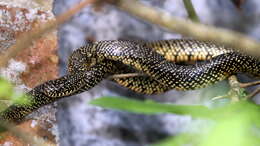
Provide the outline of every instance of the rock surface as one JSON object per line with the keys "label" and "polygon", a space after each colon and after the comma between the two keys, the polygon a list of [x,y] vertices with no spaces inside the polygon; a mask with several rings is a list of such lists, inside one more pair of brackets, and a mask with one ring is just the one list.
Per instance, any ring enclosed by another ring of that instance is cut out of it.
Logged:
{"label": "rock surface", "polygon": [[[57,37],[55,32],[50,34],[49,34],[38,40],[34,42],[34,45],[25,49],[18,53],[18,54],[14,59],[10,60],[7,68],[0,68],[0,75],[8,79],[18,87],[15,88],[22,90],[28,90],[33,87],[45,81],[52,79],[57,78],[58,72],[57,42]],[[8,48],[16,42],[20,35],[29,31],[34,27],[36,27],[49,20],[54,19],[54,15],[51,13],[50,8],[48,12],[45,7],[41,9],[36,7],[36,5],[32,6],[35,3],[32,1],[20,1],[20,3],[17,1],[2,1],[0,3],[0,49],[1,53],[5,53]],[[49,106],[42,109],[41,116],[33,116],[37,119],[33,119],[26,121],[17,127],[33,135],[33,139],[39,138],[44,139],[47,143],[49,145],[56,143],[56,137],[55,133],[53,134],[51,130],[55,128],[55,109]],[[16,137],[11,133],[7,132],[1,134],[0,145],[11,145],[15,146],[28,145],[23,140]]]}

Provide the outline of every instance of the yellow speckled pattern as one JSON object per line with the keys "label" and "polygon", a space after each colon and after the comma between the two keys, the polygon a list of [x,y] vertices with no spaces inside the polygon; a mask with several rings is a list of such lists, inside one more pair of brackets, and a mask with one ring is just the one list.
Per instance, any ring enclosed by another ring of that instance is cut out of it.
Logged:
{"label": "yellow speckled pattern", "polygon": [[[222,54],[230,53],[233,51],[231,48],[227,48],[222,45],[216,45],[210,42],[201,41],[188,39],[177,39],[173,40],[164,40],[149,42],[142,42],[145,46],[150,48],[160,54],[167,60],[173,62],[180,62],[199,61],[208,60],[212,59],[212,58]],[[172,89],[172,88],[161,83],[148,76],[143,77],[123,78],[116,79],[112,79],[121,85],[131,89],[137,92],[147,94],[155,94],[164,92],[169,90]],[[177,87],[173,89],[182,90],[190,90],[190,89]],[[193,87],[192,89],[201,88],[204,86],[198,86],[195,88]],[[223,75],[227,74],[228,77],[228,72],[224,73],[223,71]],[[119,72],[122,73],[126,73],[126,71],[124,68],[124,72]],[[135,72],[133,71],[128,71],[131,72]],[[139,70],[139,72],[143,72],[141,71]],[[137,43],[141,44],[140,42]]]}
{"label": "yellow speckled pattern", "polygon": [[[240,72],[249,73],[256,76],[260,76],[260,61],[256,58],[242,54],[238,52],[234,52],[230,49],[223,46],[207,42],[192,40],[169,40],[149,42],[133,41],[122,41],[115,40],[111,41],[104,41],[91,43],[74,51],[69,59],[68,68],[69,74],[55,80],[48,81],[34,88],[28,92],[30,103],[26,104],[17,103],[12,105],[0,113],[0,119],[15,122],[23,120],[26,115],[43,106],[65,97],[81,93],[91,88],[110,75],[121,73],[141,72],[147,76],[134,77],[122,79],[113,79],[120,84],[137,92],[148,94],[152,94],[164,92],[171,89],[182,90],[191,90],[205,87],[224,79],[233,74]],[[206,60],[202,62],[192,65],[179,65],[174,62],[196,61],[199,60]]]}
{"label": "yellow speckled pattern", "polygon": [[148,42],[144,42],[145,45],[153,49],[158,53],[165,57],[167,60],[175,62],[197,61],[201,61],[211,59],[211,58],[225,53],[232,52],[232,50],[228,48],[226,48],[222,45],[216,45],[210,42],[201,41],[188,39],[177,39],[173,40],[163,40]]}

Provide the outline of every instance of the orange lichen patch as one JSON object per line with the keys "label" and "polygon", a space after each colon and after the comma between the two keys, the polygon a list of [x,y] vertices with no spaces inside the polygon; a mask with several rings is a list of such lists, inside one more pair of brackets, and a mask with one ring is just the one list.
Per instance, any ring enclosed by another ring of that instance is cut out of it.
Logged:
{"label": "orange lichen patch", "polygon": [[57,47],[57,39],[55,35],[54,34],[50,34],[35,42],[33,46],[20,52],[18,56],[14,59],[27,63],[27,67],[26,72],[21,75],[21,79],[23,80],[26,85],[32,88],[39,84],[49,80],[57,78],[58,74],[58,66]]}
{"label": "orange lichen patch", "polygon": [[26,144],[17,138],[13,136],[8,132],[1,134],[0,143],[2,145],[6,144],[7,143],[11,144],[9,145],[18,146],[25,146]]}
{"label": "orange lichen patch", "polygon": [[[11,7],[6,5],[0,5],[0,33],[1,31],[0,38],[0,44],[1,44],[0,48],[0,52],[4,50],[14,44],[14,39],[18,38],[18,36],[30,30],[34,27],[41,24],[41,23],[54,18],[52,14],[47,12],[45,12],[35,9],[28,9],[15,7]],[[2,45],[4,44],[5,46]]]}
{"label": "orange lichen patch", "polygon": [[[33,120],[29,120],[15,127],[23,134],[25,135],[22,135],[26,137],[26,140],[22,138],[23,137],[17,138],[14,133],[9,132],[5,132],[1,133],[0,141],[0,145],[6,143],[12,143],[13,145],[14,146],[29,146],[27,145],[34,143],[35,145],[35,141],[39,143],[43,143],[49,145],[54,145],[55,143],[55,138],[54,136],[50,134],[50,132],[40,126],[36,125],[37,126],[32,126],[32,124]],[[52,128],[52,126],[49,122],[49,125],[46,121],[46,125],[50,127],[48,128]],[[29,140],[31,142],[25,142]]]}
{"label": "orange lichen patch", "polygon": [[[58,77],[58,67],[57,44],[57,38],[56,33],[51,33],[44,36],[40,39],[34,42],[32,46],[21,51],[14,59],[23,62],[27,65],[26,72],[22,74],[20,78],[21,78],[24,84],[32,88],[39,84],[48,80],[54,79]],[[10,47],[22,33],[25,33],[38,26],[42,25],[42,23],[49,19],[54,19],[52,14],[35,9],[27,9],[0,5],[0,52],[4,53],[6,49]],[[31,127],[32,120],[26,121],[17,126],[26,134],[26,132],[30,133],[34,136],[31,138],[37,137],[43,139],[50,144],[55,143],[55,136],[51,133],[49,129],[53,127],[52,123],[47,122],[43,119],[36,120],[37,125]],[[6,143],[10,143],[14,146],[28,146],[28,144],[22,139],[17,138],[15,135],[9,132],[5,132],[0,134],[0,146]]]}
{"label": "orange lichen patch", "polygon": [[[50,145],[54,145],[55,143],[55,137],[52,135],[51,135],[49,131],[42,127],[37,125],[36,126],[32,126],[33,120],[29,120],[15,127],[21,131],[26,135],[22,135],[26,137],[26,139],[30,141],[30,143],[24,141],[27,141],[23,139],[15,137],[13,133],[7,132],[1,133],[0,141],[0,145],[6,143],[12,143],[13,145],[14,146],[28,146],[28,144],[31,144],[35,142],[33,141],[39,141],[37,142],[42,143]],[[46,122],[47,126],[49,126],[50,129],[52,126],[51,124]]]}
{"label": "orange lichen patch", "polygon": [[[57,49],[57,38],[55,33],[52,33],[45,36],[39,40],[35,42],[33,46],[22,51],[15,57],[15,59],[23,62],[28,65],[27,72],[22,75],[22,79],[27,86],[32,87],[45,81],[52,79],[57,78],[58,72],[57,66],[58,62],[56,51]],[[21,34],[27,32],[33,28],[36,28],[46,21],[54,18],[51,13],[45,12],[35,9],[28,9],[8,6],[4,5],[0,5],[0,30],[1,34],[0,37],[1,50],[10,47]]]}
{"label": "orange lichen patch", "polygon": [[0,26],[3,27],[9,28],[17,32],[17,33],[27,31],[31,29],[34,22],[41,21],[46,21],[53,18],[53,15],[50,13],[44,12],[37,9],[29,9],[14,7],[12,7],[4,5],[0,5]]}

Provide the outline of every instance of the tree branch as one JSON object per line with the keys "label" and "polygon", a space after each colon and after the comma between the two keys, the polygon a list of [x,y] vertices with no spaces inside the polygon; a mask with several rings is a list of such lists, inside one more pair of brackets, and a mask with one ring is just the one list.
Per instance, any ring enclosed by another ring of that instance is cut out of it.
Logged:
{"label": "tree branch", "polygon": [[260,81],[252,81],[254,82],[244,83],[240,83],[240,87],[243,88],[249,87],[252,86],[259,85],[260,83]]}
{"label": "tree branch", "polygon": [[193,37],[199,40],[204,40],[211,41],[218,44],[222,44],[233,48],[243,52],[250,55],[256,56],[260,56],[260,51],[257,50],[260,48],[260,43],[255,40],[248,37],[240,33],[225,29],[220,28],[216,28],[211,26],[206,25],[192,22],[188,20],[184,20],[173,16],[165,12],[157,10],[149,6],[147,6],[137,1],[121,0],[115,0],[113,1],[109,0],[107,1],[116,6],[122,10],[127,12],[142,19],[158,25],[162,27],[166,28],[171,31],[177,33],[187,36]]}
{"label": "tree branch", "polygon": [[0,67],[2,67],[6,66],[9,60],[15,56],[22,50],[32,45],[35,40],[39,39],[45,34],[56,28],[58,25],[62,24],[69,19],[87,5],[91,3],[95,2],[95,0],[84,0],[59,16],[55,19],[57,20],[51,20],[42,25],[42,27],[38,28],[34,28],[30,31],[26,33],[25,33],[18,38],[15,44],[8,49],[5,53],[1,54],[0,59],[1,57],[0,63]]}
{"label": "tree branch", "polygon": [[260,93],[260,88],[258,88],[256,89],[247,96],[244,98],[247,100],[251,99],[256,95],[259,93]]}

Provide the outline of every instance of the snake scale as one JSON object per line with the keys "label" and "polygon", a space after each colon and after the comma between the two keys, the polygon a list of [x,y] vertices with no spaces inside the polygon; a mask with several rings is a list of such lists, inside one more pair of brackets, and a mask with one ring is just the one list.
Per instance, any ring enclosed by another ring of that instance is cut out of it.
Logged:
{"label": "snake scale", "polygon": [[[172,89],[181,90],[192,90],[208,86],[226,78],[231,75],[241,72],[248,73],[256,76],[260,76],[260,63],[259,59],[236,52],[229,48],[209,42],[200,41],[188,39],[179,39],[177,40],[165,40],[149,42],[139,41],[120,40],[102,41],[89,43],[85,46],[81,47],[73,52],[69,59],[68,66],[68,74],[55,80],[51,80],[37,86],[28,92],[30,102],[27,104],[13,104],[0,113],[0,119],[17,123],[23,120],[28,114],[45,105],[53,102],[59,99],[77,94],[88,90],[96,85],[105,78],[111,75],[121,73],[129,73],[136,72],[144,74],[144,76],[112,79],[117,83],[139,93],[152,94],[164,92]],[[196,61],[201,60],[202,62],[191,65],[181,65],[175,63],[177,62]]]}

